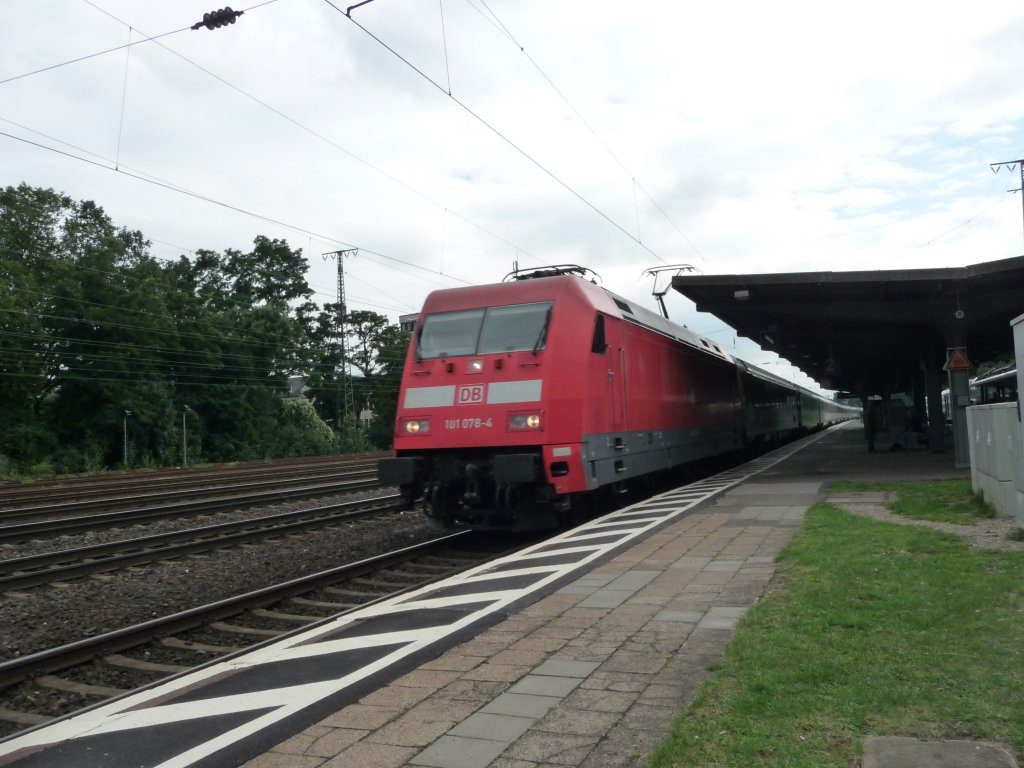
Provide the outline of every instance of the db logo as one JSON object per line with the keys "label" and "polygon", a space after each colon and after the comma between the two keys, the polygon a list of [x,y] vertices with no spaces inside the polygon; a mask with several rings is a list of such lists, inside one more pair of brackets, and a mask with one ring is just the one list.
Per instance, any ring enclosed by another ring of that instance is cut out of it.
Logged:
{"label": "db logo", "polygon": [[461,386],[457,388],[456,405],[468,405],[483,404],[485,401],[485,389],[486,385],[481,384]]}

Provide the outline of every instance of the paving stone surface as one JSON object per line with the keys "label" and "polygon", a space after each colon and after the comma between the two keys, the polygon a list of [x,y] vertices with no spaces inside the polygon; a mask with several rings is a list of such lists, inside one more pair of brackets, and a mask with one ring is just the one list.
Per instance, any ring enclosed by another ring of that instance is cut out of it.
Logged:
{"label": "paving stone surface", "polygon": [[[549,595],[428,662],[419,669],[370,694],[246,764],[243,768],[338,768],[342,766],[446,768],[640,768],[668,732],[677,713],[691,702],[713,663],[720,659],[745,612],[759,600],[775,572],[775,557],[796,531],[808,506],[822,497],[823,479],[806,476],[786,477],[782,468],[755,478],[703,505]],[[868,738],[862,768],[1018,768],[1010,755],[997,745]]]}
{"label": "paving stone surface", "polygon": [[[787,484],[784,493],[744,494],[742,504],[712,504],[681,519],[577,580],[312,727],[250,763],[245,768],[309,768],[332,765],[405,765],[427,768],[541,768],[557,766],[638,768],[668,730],[677,712],[693,698],[710,664],[720,657],[743,614],[758,599],[774,572],[774,557],[796,528],[788,523],[813,501],[812,484]],[[807,494],[803,508],[796,505],[795,494]]]}
{"label": "paving stone surface", "polygon": [[1018,764],[1011,754],[1001,745],[959,740],[926,740],[906,737],[890,736],[881,737],[876,736],[865,739],[865,753],[861,768],[1017,768]]}

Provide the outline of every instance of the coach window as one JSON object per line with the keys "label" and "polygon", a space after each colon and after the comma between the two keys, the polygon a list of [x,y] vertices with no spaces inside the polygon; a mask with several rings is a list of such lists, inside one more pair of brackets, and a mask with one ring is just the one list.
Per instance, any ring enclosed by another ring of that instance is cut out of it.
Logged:
{"label": "coach window", "polygon": [[547,328],[552,306],[550,302],[537,303],[489,308],[485,317],[478,350],[478,354],[514,351],[543,349],[546,343]]}
{"label": "coach window", "polygon": [[469,310],[429,314],[425,318],[418,340],[417,349],[417,356],[422,359],[475,354],[484,314],[484,309]]}

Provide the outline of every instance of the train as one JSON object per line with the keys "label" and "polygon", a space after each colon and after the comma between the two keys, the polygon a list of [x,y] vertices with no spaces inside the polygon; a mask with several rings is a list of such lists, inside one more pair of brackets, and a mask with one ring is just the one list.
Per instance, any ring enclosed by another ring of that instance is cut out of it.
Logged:
{"label": "train", "polygon": [[529,271],[515,269],[499,283],[434,291],[427,297],[411,336],[400,387],[392,456],[378,461],[380,482],[397,486],[410,507],[420,502],[430,524],[438,528],[465,526],[477,529],[524,531],[563,526],[588,499],[612,494],[684,466],[749,452],[859,414],[858,410],[820,396],[735,357],[718,344],[600,286],[593,271],[577,265],[556,265]]}
{"label": "train", "polygon": [[[1017,372],[1015,363],[1001,365],[971,378],[969,384],[969,405],[983,405],[1006,402],[1018,402]],[[944,417],[947,421],[951,418],[950,399],[950,389],[942,389],[941,395],[942,407]]]}
{"label": "train", "polygon": [[986,404],[1016,401],[1018,395],[1016,366],[1012,364],[1007,364],[988,371],[984,374],[972,378],[969,385],[970,401],[972,405],[981,404]]}

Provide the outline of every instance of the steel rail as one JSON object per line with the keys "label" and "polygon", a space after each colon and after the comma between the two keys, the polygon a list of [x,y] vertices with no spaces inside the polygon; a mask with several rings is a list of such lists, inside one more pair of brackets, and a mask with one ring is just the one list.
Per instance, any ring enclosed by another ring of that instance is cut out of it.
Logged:
{"label": "steel rail", "polygon": [[231,496],[210,498],[127,511],[100,513],[69,518],[0,525],[0,542],[17,542],[37,538],[51,537],[84,531],[126,526],[149,520],[180,517],[223,509],[251,506],[260,503],[332,495],[381,487],[374,472],[361,475],[364,479],[271,491],[260,491],[252,493],[237,493]]}
{"label": "steel rail", "polygon": [[402,497],[397,494],[256,518],[231,522],[28,556],[0,561],[0,591],[23,589],[73,578],[125,568],[318,528],[399,510],[403,507]]}
{"label": "steel rail", "polygon": [[282,480],[288,478],[313,480],[361,470],[370,471],[376,467],[372,462],[350,462],[311,467],[288,467],[280,468],[268,467],[262,470],[243,473],[235,472],[225,472],[201,476],[186,474],[157,479],[134,478],[130,481],[115,481],[82,485],[69,485],[56,488],[44,488],[28,491],[5,492],[0,488],[0,519],[25,511],[32,511],[37,508],[49,509],[59,504],[89,501],[95,503],[106,502],[112,506],[125,499],[134,500],[139,494],[138,489],[159,487],[160,491],[169,493],[214,486],[227,482],[248,482],[247,478],[261,478],[269,476]]}
{"label": "steel rail", "polygon": [[[131,504],[144,504],[191,498],[201,494],[212,496],[237,492],[241,489],[264,488],[268,487],[277,489],[300,487],[323,476],[320,472],[311,476],[304,474],[296,478],[241,479],[236,482],[210,485],[191,485],[187,487],[89,499],[23,506],[0,512],[0,523],[37,518],[41,516],[113,507],[121,507]],[[355,471],[329,473],[328,477],[342,478],[376,476],[376,467],[372,465],[359,465]]]}
{"label": "steel rail", "polygon": [[[210,622],[229,617],[248,609],[268,605],[344,578],[350,578],[445,548],[457,540],[473,536],[473,531],[462,531],[450,535],[260,589],[95,636],[0,663],[0,688],[6,688],[35,675],[49,674],[90,661],[97,657],[134,647],[159,637],[190,630]],[[414,587],[408,587],[390,594],[398,594]],[[432,581],[424,580],[416,588]]]}
{"label": "steel rail", "polygon": [[35,479],[24,483],[0,482],[0,497],[24,495],[64,488],[76,488],[107,484],[123,484],[162,482],[179,478],[190,478],[201,481],[212,477],[233,476],[237,477],[269,471],[313,469],[363,462],[371,462],[390,454],[386,452],[365,452],[358,453],[276,460],[256,460],[226,464],[186,467],[173,467],[103,472],[92,474],[59,476]]}

